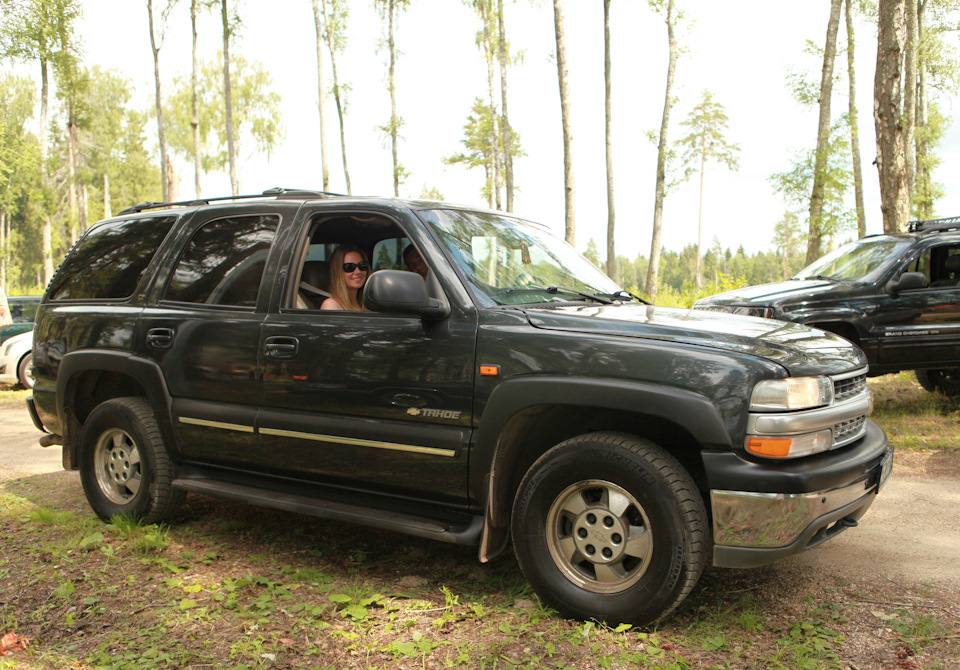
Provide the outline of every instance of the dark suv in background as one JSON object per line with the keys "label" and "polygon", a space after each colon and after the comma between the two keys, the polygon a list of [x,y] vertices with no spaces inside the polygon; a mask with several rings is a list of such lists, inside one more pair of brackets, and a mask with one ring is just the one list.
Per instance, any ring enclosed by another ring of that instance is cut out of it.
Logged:
{"label": "dark suv in background", "polygon": [[868,357],[871,376],[912,369],[923,388],[953,396],[960,395],[960,217],[910,223],[908,233],[868,236],[833,251],[795,275],[791,280],[739,289],[705,298],[696,303],[694,309],[717,311],[798,322],[836,333],[860,346]]}
{"label": "dark suv in background", "polygon": [[[35,390],[29,404],[46,444],[62,444],[64,468],[78,470],[90,506],[103,518],[126,513],[153,523],[171,518],[189,491],[478,547],[480,561],[493,559],[512,541],[521,567],[540,597],[567,616],[648,623],[670,612],[691,591],[705,565],[753,567],[805,550],[857,524],[874,500],[891,468],[893,452],[883,432],[868,417],[872,405],[863,352],[842,338],[793,323],[660,308],[638,302],[544,227],[504,214],[432,202],[346,197],[277,189],[259,196],[135,207],[88,230],[63,262],[44,296],[35,328]],[[343,243],[370,259],[361,311],[319,310],[338,273],[354,273],[368,261],[330,264]],[[424,261],[416,273],[403,268],[411,246]]]}

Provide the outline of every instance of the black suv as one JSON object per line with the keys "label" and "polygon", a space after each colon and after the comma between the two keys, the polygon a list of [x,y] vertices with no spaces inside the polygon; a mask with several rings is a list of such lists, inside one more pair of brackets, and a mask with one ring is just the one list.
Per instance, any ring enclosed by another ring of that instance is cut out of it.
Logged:
{"label": "black suv", "polygon": [[[867,418],[871,405],[863,353],[841,337],[795,324],[649,306],[632,298],[544,227],[503,214],[431,202],[342,197],[277,189],[256,197],[137,207],[91,228],[70,252],[49,286],[38,314],[34,347],[36,384],[30,406],[47,444],[62,444],[64,467],[78,469],[89,503],[101,518],[126,512],[151,522],[169,519],[189,491],[476,546],[483,562],[502,552],[512,538],[519,564],[539,595],[566,616],[647,623],[671,611],[693,587],[707,562],[730,567],[754,567],[809,548],[854,525],[874,500],[893,462],[884,432]],[[318,310],[336,273],[355,269],[328,266],[339,244],[353,244],[373,261],[362,295],[364,311]],[[426,263],[425,276],[404,269],[403,255],[411,244]]]}
{"label": "black suv", "polygon": [[839,334],[862,348],[868,357],[871,376],[913,369],[921,385],[929,391],[938,391],[951,396],[960,395],[960,217],[910,223],[908,233],[868,236],[833,251],[786,281],[745,288],[705,298],[695,303],[695,309],[722,311],[803,323]]}

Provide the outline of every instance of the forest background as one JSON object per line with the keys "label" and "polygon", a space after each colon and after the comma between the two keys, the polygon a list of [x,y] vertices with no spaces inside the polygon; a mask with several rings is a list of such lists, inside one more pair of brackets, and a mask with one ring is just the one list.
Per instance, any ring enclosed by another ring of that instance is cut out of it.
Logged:
{"label": "forest background", "polygon": [[[675,292],[690,296],[787,277],[805,264],[812,231],[823,238],[820,252],[858,236],[850,118],[858,121],[863,169],[863,233],[883,232],[874,118],[878,30],[883,5],[914,6],[921,16],[918,50],[927,104],[924,130],[911,143],[927,142],[928,176],[909,213],[920,217],[956,213],[960,198],[937,180],[960,161],[960,132],[949,122],[957,83],[956,31],[960,15],[957,0],[807,1],[800,8],[756,0],[727,3],[695,0],[280,0],[271,4],[241,0],[2,0],[0,92],[0,281],[8,293],[38,293],[75,237],[89,224],[136,202],[256,192],[275,186],[317,188],[343,193],[435,198],[507,210],[546,223],[624,285],[669,302]],[[191,7],[195,17],[199,149],[195,167],[190,85],[193,66]],[[832,24],[836,33],[830,95],[823,96],[825,52]],[[826,184],[822,214],[810,214],[815,174]],[[560,61],[568,73],[565,111],[558,85],[558,36],[563,34]],[[657,223],[658,144],[664,157],[662,215]],[[653,288],[647,280],[649,257],[663,245]],[[226,105],[223,47],[230,56],[231,105]],[[850,54],[856,66],[855,111],[849,106]],[[46,64],[50,108],[43,118],[42,63]],[[824,99],[832,101],[827,133],[820,132]],[[671,57],[677,56],[671,88],[665,96]],[[651,242],[655,225],[662,225],[662,239]],[[815,168],[818,143],[826,163]]]}

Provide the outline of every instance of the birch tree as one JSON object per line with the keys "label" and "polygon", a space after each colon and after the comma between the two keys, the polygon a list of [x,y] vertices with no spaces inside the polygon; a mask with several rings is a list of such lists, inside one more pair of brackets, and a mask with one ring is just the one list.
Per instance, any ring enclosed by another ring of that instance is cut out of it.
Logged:
{"label": "birch tree", "polygon": [[902,232],[909,217],[909,190],[907,181],[902,119],[901,77],[906,35],[906,0],[878,0],[878,46],[874,85],[874,116],[877,146],[877,164],[879,177],[884,233]]}
{"label": "birch tree", "polygon": [[169,163],[167,152],[162,102],[159,57],[160,50],[162,46],[163,32],[162,27],[159,43],[157,39],[154,19],[153,0],[146,0],[151,48],[154,68],[155,84],[155,106],[160,154],[160,163],[162,179],[162,197],[164,202],[169,202],[171,198],[170,186]]}
{"label": "birch tree", "polygon": [[341,153],[347,195],[352,193],[348,166],[345,136],[345,116],[349,86],[340,84],[337,72],[337,54],[342,53],[345,47],[346,39],[346,21],[348,17],[348,6],[346,0],[322,0],[321,5],[324,22],[324,35],[330,56],[331,64],[332,92],[337,110],[339,126]]}
{"label": "birch tree", "polygon": [[676,36],[677,16],[674,0],[648,0],[650,7],[663,14],[668,36],[668,61],[665,96],[658,142],[658,152],[652,237],[650,256],[647,270],[645,292],[651,300],[655,301],[658,289],[658,279],[661,249],[663,203],[667,187],[666,178],[669,151],[668,134],[671,111],[674,103],[673,90],[677,59],[679,55]]}
{"label": "birch tree", "polygon": [[832,0],[824,51],[819,100],[819,116],[812,192],[810,199],[809,229],[806,262],[811,263],[820,257],[823,234],[822,214],[825,184],[825,170],[827,165],[829,136],[831,125],[831,103],[837,38],[842,0]]}
{"label": "birch tree", "polygon": [[325,107],[324,103],[325,93],[323,67],[324,32],[323,11],[322,5],[324,0],[312,0],[316,41],[317,74],[318,84],[318,106],[320,129],[321,178],[323,191],[329,191],[329,170],[327,157]]}
{"label": "birch tree", "polygon": [[703,284],[702,264],[703,246],[703,196],[706,165],[709,160],[724,165],[733,170],[738,170],[738,160],[736,156],[740,149],[737,145],[728,143],[724,136],[728,125],[728,118],[722,104],[714,101],[712,93],[704,90],[701,95],[701,99],[681,125],[689,129],[689,133],[677,142],[684,147],[684,163],[691,169],[696,169],[700,174],[696,274],[696,287],[701,288]]}
{"label": "birch tree", "polygon": [[376,6],[379,10],[386,25],[386,44],[388,51],[388,86],[391,102],[391,114],[389,123],[381,128],[389,137],[392,155],[393,175],[393,191],[395,197],[399,197],[399,185],[405,181],[408,174],[405,168],[400,164],[398,156],[398,139],[399,129],[403,123],[402,118],[398,116],[397,111],[395,73],[397,54],[395,32],[398,15],[409,5],[410,0],[374,0]]}
{"label": "birch tree", "polygon": [[509,56],[504,17],[504,0],[496,0],[497,14],[498,57],[500,68],[501,106],[501,130],[503,147],[506,207],[507,212],[513,212],[514,186],[513,159],[515,154],[513,134],[508,115],[508,78]]}
{"label": "birch tree", "polygon": [[556,55],[560,100],[564,155],[564,187],[565,219],[565,239],[571,246],[575,245],[576,232],[575,211],[575,181],[573,163],[573,141],[569,86],[569,77],[567,64],[562,0],[553,0],[555,37],[556,43]]}
{"label": "birch tree", "polygon": [[606,274],[616,282],[618,280],[615,250],[615,215],[614,192],[612,117],[611,96],[612,91],[611,74],[610,39],[610,12],[611,0],[603,0],[604,58],[605,114],[605,146],[607,201],[608,214],[607,231],[607,247]]}
{"label": "birch tree", "polygon": [[239,195],[240,191],[237,169],[237,158],[234,132],[233,109],[233,103],[230,68],[230,39],[237,23],[236,16],[232,20],[228,13],[228,0],[221,0],[221,14],[223,34],[223,82],[225,117],[225,128],[232,195]]}
{"label": "birch tree", "polygon": [[855,42],[852,9],[852,0],[845,0],[845,12],[847,39],[848,89],[848,118],[851,136],[851,149],[855,197],[855,203],[858,226],[858,237],[866,236],[866,221],[864,203],[863,183],[859,139],[858,109],[856,102],[855,49]]}

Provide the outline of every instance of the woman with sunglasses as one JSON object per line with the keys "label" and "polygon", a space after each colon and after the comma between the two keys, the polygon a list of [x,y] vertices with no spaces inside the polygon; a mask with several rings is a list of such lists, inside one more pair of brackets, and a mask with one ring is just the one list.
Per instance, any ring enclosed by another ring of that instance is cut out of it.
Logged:
{"label": "woman with sunglasses", "polygon": [[362,288],[367,278],[370,269],[370,265],[365,253],[356,246],[345,244],[338,247],[331,256],[330,265],[330,278],[329,285],[331,296],[323,301],[320,309],[327,310],[356,311],[363,310],[362,301]]}

